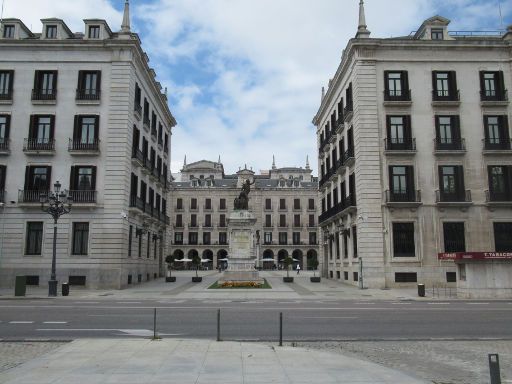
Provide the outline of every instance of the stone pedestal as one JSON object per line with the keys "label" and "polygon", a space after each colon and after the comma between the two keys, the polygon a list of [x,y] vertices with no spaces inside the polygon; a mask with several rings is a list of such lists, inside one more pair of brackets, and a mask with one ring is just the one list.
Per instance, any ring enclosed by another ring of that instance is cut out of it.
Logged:
{"label": "stone pedestal", "polygon": [[251,281],[263,283],[263,279],[259,276],[259,272],[255,268],[256,255],[255,252],[256,235],[254,226],[257,220],[252,213],[247,210],[236,210],[230,214],[227,220],[228,226],[229,241],[228,264],[228,268],[223,274],[220,281]]}

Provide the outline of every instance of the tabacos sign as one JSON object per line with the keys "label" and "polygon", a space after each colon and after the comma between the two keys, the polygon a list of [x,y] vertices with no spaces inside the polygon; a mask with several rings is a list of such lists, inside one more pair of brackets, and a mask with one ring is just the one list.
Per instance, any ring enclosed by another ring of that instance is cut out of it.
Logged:
{"label": "tabacos sign", "polygon": [[512,260],[512,252],[454,252],[450,253],[438,253],[438,259],[441,260]]}

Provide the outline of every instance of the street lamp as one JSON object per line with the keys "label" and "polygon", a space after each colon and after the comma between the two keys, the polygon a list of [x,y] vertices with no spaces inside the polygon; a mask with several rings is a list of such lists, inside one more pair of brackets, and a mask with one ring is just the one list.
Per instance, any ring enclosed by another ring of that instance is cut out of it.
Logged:
{"label": "street lamp", "polygon": [[[59,217],[70,212],[72,200],[72,196],[68,195],[68,191],[60,191],[61,185],[58,180],[54,185],[54,192],[48,191],[48,193],[40,193],[40,200],[42,211],[51,215],[54,220],[53,243],[53,252],[52,259],[51,276],[49,282],[49,296],[53,297],[57,296],[57,285],[58,283],[56,279],[56,251],[57,229],[57,224]],[[68,208],[64,207],[67,202]]]}

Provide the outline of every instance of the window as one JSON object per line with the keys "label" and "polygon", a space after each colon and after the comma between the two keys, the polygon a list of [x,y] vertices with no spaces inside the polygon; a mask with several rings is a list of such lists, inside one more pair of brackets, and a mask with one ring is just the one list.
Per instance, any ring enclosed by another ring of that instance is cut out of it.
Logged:
{"label": "window", "polygon": [[265,232],[264,235],[264,244],[267,245],[271,244],[272,242],[272,232]]}
{"label": "window", "polygon": [[407,116],[387,116],[387,135],[386,150],[414,150],[411,134],[411,123],[410,116],[406,115]]}
{"label": "window", "polygon": [[294,199],[294,210],[300,210],[301,208],[301,206],[300,199]]}
{"label": "window", "polygon": [[512,166],[488,166],[489,184],[489,201],[512,201]]}
{"label": "window", "polygon": [[358,274],[358,272],[353,272],[353,281],[355,282],[359,281]]}
{"label": "window", "polygon": [[39,286],[39,276],[37,275],[27,275],[26,278],[26,285],[29,286]]}
{"label": "window", "polygon": [[222,210],[226,210],[226,200],[225,198],[221,198],[219,204],[219,209]]}
{"label": "window", "polygon": [[156,137],[157,135],[157,119],[156,115],[153,110],[152,114],[151,125],[151,135]]}
{"label": "window", "polygon": [[27,222],[26,243],[25,255],[41,255],[42,248],[43,230],[43,222]]}
{"label": "window", "polygon": [[219,244],[222,245],[226,245],[227,243],[227,233],[225,232],[219,232]]}
{"label": "window", "polygon": [[73,135],[73,140],[70,146],[70,150],[80,150],[84,151],[91,150],[98,150],[99,146],[98,147],[99,141],[98,139],[99,135],[99,116],[87,116],[77,115],[75,117]]}
{"label": "window", "polygon": [[198,233],[196,232],[189,232],[189,244],[192,245],[197,245],[198,241]]}
{"label": "window", "polygon": [[211,216],[212,215],[209,214],[205,215],[205,222],[204,226],[207,227],[211,227],[212,225],[211,220]]}
{"label": "window", "polygon": [[14,71],[0,71],[0,100],[11,100],[12,98],[13,83],[14,75]]}
{"label": "window", "polygon": [[182,214],[181,216],[181,214],[177,214],[176,216],[175,227],[180,228],[184,227],[183,226]]}
{"label": "window", "polygon": [[271,210],[272,208],[272,206],[271,199],[265,199],[265,210]]}
{"label": "window", "polygon": [[384,71],[385,85],[385,95],[384,99],[387,101],[410,101],[410,94],[408,82],[408,71]]}
{"label": "window", "polygon": [[301,216],[299,215],[294,215],[294,227],[301,227]]}
{"label": "window", "polygon": [[15,25],[4,25],[3,30],[3,38],[14,38],[15,29]]}
{"label": "window", "polygon": [[416,283],[417,281],[417,273],[413,272],[396,272],[395,275],[395,282],[398,283]]}
{"label": "window", "polygon": [[317,243],[317,233],[315,232],[309,232],[309,244],[312,245],[316,245]]}
{"label": "window", "polygon": [[48,25],[47,24],[46,29],[45,37],[49,39],[53,39],[57,38],[57,26],[55,25]]}
{"label": "window", "polygon": [[390,188],[390,196],[389,201],[394,202],[406,202],[415,201],[414,171],[413,166],[389,166]]}
{"label": "window", "polygon": [[314,227],[316,226],[315,221],[315,215],[313,214],[311,215],[309,215],[309,227]]}
{"label": "window", "polygon": [[415,246],[414,223],[392,223],[393,231],[393,243],[394,257],[415,257]]}
{"label": "window", "polygon": [[5,198],[4,197],[5,192],[6,172],[6,166],[4,165],[0,165],[0,202],[4,202]]}
{"label": "window", "polygon": [[506,101],[506,92],[505,88],[503,72],[501,71],[488,72],[480,71],[480,77],[481,99],[483,101]]}
{"label": "window", "polygon": [[455,283],[456,281],[456,272],[446,272],[446,282],[451,283]]}
{"label": "window", "polygon": [[9,148],[10,125],[10,116],[8,115],[0,115],[0,150],[8,150]]}
{"label": "window", "polygon": [[219,217],[219,227],[226,227],[226,215],[224,214],[220,214]]}
{"label": "window", "polygon": [[183,199],[181,198],[177,198],[176,203],[176,209],[178,210],[182,210],[183,208]]}
{"label": "window", "polygon": [[433,83],[433,101],[459,101],[456,79],[456,75],[455,71],[432,71]]}
{"label": "window", "polygon": [[211,244],[211,233],[209,232],[204,232],[203,235],[203,243],[204,245],[208,245]]}
{"label": "window", "polygon": [[133,225],[130,225],[129,227],[129,231],[128,248],[128,257],[131,257],[132,250],[133,232]]}
{"label": "window", "polygon": [[51,167],[47,166],[27,166],[25,176],[25,185],[24,187],[25,191],[38,191],[37,195],[34,201],[39,202],[39,192],[45,192],[49,190],[51,179]]}
{"label": "window", "polygon": [[32,115],[30,119],[29,136],[24,145],[24,150],[45,150],[50,151],[55,149],[54,142],[54,134],[55,116]]}
{"label": "window", "polygon": [[137,82],[135,85],[134,108],[134,111],[138,112],[140,117],[141,109],[142,111],[141,102],[141,89],[138,84]]}
{"label": "window", "polygon": [[354,226],[352,228],[352,235],[353,253],[353,258],[357,258],[358,256],[357,232],[357,228],[358,227]]}
{"label": "window", "polygon": [[167,133],[165,133],[164,136],[164,153],[168,153],[169,148],[168,147],[168,137],[169,137]]}
{"label": "window", "polygon": [[269,227],[268,228],[272,227],[272,216],[270,215],[265,215],[265,227]]}
{"label": "window", "polygon": [[211,200],[212,199],[208,198],[206,199],[205,200],[205,207],[203,207],[207,210],[211,210],[212,208]]}
{"label": "window", "polygon": [[308,199],[308,210],[315,210],[315,199]]}
{"label": "window", "polygon": [[512,229],[512,222],[495,222],[494,225],[495,252],[512,252],[512,235],[511,237]]}
{"label": "window", "polygon": [[336,271],[336,275],[337,279],[341,279],[341,272],[340,271]]}
{"label": "window", "polygon": [[280,199],[280,203],[279,208],[281,210],[286,210],[286,200],[284,199]]}
{"label": "window", "polygon": [[144,103],[143,120],[143,124],[147,126],[147,129],[149,129],[150,122],[149,113],[149,103],[145,97],[144,99]]}
{"label": "window", "polygon": [[464,181],[463,170],[462,166],[440,166],[439,169],[440,191],[440,196],[439,201],[443,202],[456,201],[465,201],[466,199],[464,185]]}
{"label": "window", "polygon": [[293,244],[295,245],[299,245],[300,243],[300,232],[293,232],[292,236]]}
{"label": "window", "polygon": [[56,98],[57,75],[57,71],[35,71],[34,87],[32,95],[32,100],[55,100]]}
{"label": "window", "polygon": [[174,244],[177,245],[182,245],[183,243],[183,232],[175,232],[174,237]]}
{"label": "window", "polygon": [[465,239],[464,222],[444,222],[443,226],[444,246],[445,252],[466,252]]}
{"label": "window", "polygon": [[161,123],[159,123],[158,126],[158,144],[162,145],[163,143],[163,127]]}
{"label": "window", "polygon": [[136,235],[138,238],[139,239],[138,244],[138,258],[141,258],[142,256],[142,233],[138,233],[139,229],[136,229]]}
{"label": "window", "polygon": [[279,232],[279,244],[282,245],[286,245],[287,243],[287,232]]}
{"label": "window", "polygon": [[85,286],[86,284],[86,276],[68,276],[68,281],[69,285],[76,286]]}
{"label": "window", "polygon": [[348,245],[349,247],[348,240],[349,231],[344,229],[343,233],[343,255],[344,259],[347,259],[348,257]]}
{"label": "window", "polygon": [[286,215],[280,215],[280,219],[279,224],[280,227],[286,227]]}
{"label": "window", "polygon": [[349,278],[349,273],[348,271],[344,271],[344,280],[348,280]]}
{"label": "window", "polygon": [[76,97],[77,100],[99,100],[101,91],[101,71],[79,71],[78,79],[78,83]]}
{"label": "window", "polygon": [[93,26],[89,26],[88,33],[88,38],[93,39],[99,39],[100,37],[100,26],[95,25]]}
{"label": "window", "polygon": [[88,253],[89,226],[89,222],[73,222],[73,232],[72,255],[87,255]]}
{"label": "window", "polygon": [[464,149],[462,143],[460,131],[460,123],[459,116],[435,116],[436,128],[436,150],[460,150]]}
{"label": "window", "polygon": [[195,198],[191,198],[190,210],[191,209],[196,210],[197,208],[197,199]]}
{"label": "window", "polygon": [[434,40],[443,40],[444,38],[443,29],[432,28],[431,31],[431,39]]}
{"label": "window", "polygon": [[72,166],[70,174],[70,194],[72,197],[74,202],[78,203],[82,202],[84,203],[91,202],[95,201],[96,175],[96,166]]}
{"label": "window", "polygon": [[197,215],[195,214],[191,214],[190,221],[190,227],[194,228],[197,227]]}
{"label": "window", "polygon": [[148,230],[147,237],[147,249],[146,256],[149,260],[150,254],[150,249],[151,243],[150,244],[151,234]]}
{"label": "window", "polygon": [[506,150],[511,148],[509,135],[508,118],[505,114],[500,116],[484,116],[485,142],[484,148],[487,150]]}

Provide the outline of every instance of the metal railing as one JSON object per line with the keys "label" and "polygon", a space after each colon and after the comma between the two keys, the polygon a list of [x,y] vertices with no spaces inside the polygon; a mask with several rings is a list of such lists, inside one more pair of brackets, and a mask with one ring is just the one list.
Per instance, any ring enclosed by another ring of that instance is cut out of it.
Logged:
{"label": "metal railing", "polygon": [[95,190],[70,190],[68,195],[72,198],[73,204],[88,203],[96,203],[97,197],[97,191]]}
{"label": "metal railing", "polygon": [[447,101],[445,102],[454,101],[460,101],[460,92],[459,90],[453,91],[447,90],[449,91],[443,90],[433,90],[432,93],[432,100],[435,101],[442,101],[440,102]]}
{"label": "metal railing", "polygon": [[349,102],[344,108],[343,110],[343,114],[345,118],[352,112],[353,112],[353,102]]}
{"label": "metal railing", "polygon": [[411,101],[411,91],[410,89],[398,90],[390,90],[388,89],[384,91],[384,101]]}
{"label": "metal railing", "polygon": [[510,150],[511,148],[511,141],[510,139],[500,138],[486,138],[484,139],[483,140],[483,146],[484,150]]}
{"label": "metal railing", "polygon": [[0,100],[12,100],[13,90],[9,89],[10,90],[5,90],[1,92],[0,93]]}
{"label": "metal railing", "polygon": [[32,92],[32,100],[56,100],[57,90],[55,89],[33,89]]}
{"label": "metal railing", "polygon": [[78,88],[77,90],[76,88],[76,100],[100,100],[101,96],[101,90],[95,89],[82,89]]}
{"label": "metal railing", "polygon": [[83,143],[81,139],[74,139],[70,138],[69,140],[68,149],[70,151],[98,151],[99,149],[99,139],[95,138],[92,142],[84,142]]}
{"label": "metal railing", "polygon": [[8,138],[0,138],[0,151],[8,151],[10,148],[10,139]]}
{"label": "metal railing", "polygon": [[5,202],[5,194],[6,194],[5,190],[0,190],[0,202],[3,202],[1,203]]}
{"label": "metal railing", "polygon": [[26,151],[54,151],[55,149],[55,139],[51,138],[50,139],[30,138],[26,138],[25,137],[23,150]]}
{"label": "metal railing", "polygon": [[435,150],[438,151],[454,151],[452,150],[465,151],[466,149],[465,142],[465,138],[455,138],[447,139],[439,138],[435,138],[434,140]]}
{"label": "metal railing", "polygon": [[342,163],[345,164],[351,160],[355,159],[354,158],[354,148],[350,147],[343,153],[341,160],[342,158]]}
{"label": "metal railing", "polygon": [[21,203],[39,203],[41,194],[43,194],[48,195],[49,191],[50,190],[19,190],[18,197],[18,202]]}
{"label": "metal railing", "polygon": [[385,190],[386,198],[386,203],[395,202],[421,202],[421,190],[414,190],[402,192],[403,191],[397,191]]}
{"label": "metal railing", "polygon": [[443,202],[470,202],[472,201],[471,194],[471,190],[466,190],[456,191],[453,193],[444,192],[439,190],[435,190],[436,196],[436,203]]}
{"label": "metal railing", "polygon": [[140,116],[142,113],[142,106],[139,104],[135,103],[134,106],[134,112],[135,112]]}
{"label": "metal railing", "polygon": [[140,160],[138,161],[142,164],[144,164],[144,156],[142,152],[136,147],[132,147],[132,158],[135,159]]}
{"label": "metal railing", "polygon": [[415,138],[386,138],[385,141],[385,150],[390,151],[415,151],[416,149],[416,142]]}
{"label": "metal railing", "polygon": [[481,90],[480,93],[481,101],[508,101],[508,90],[504,89],[506,90]]}
{"label": "metal railing", "polygon": [[512,202],[512,191],[508,191],[500,192],[485,190],[486,202]]}

